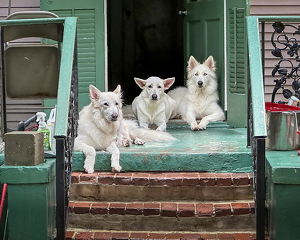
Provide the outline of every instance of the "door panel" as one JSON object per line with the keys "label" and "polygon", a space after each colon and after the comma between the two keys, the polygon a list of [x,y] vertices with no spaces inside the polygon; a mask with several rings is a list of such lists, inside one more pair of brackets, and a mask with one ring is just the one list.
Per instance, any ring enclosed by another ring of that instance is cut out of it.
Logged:
{"label": "door panel", "polygon": [[89,96],[89,85],[92,84],[102,91],[106,90],[105,89],[105,36],[104,1],[93,0],[77,1],[76,0],[70,1],[71,0],[60,1],[56,0],[48,1],[41,0],[41,10],[52,11],[60,17],[74,16],[78,17],[77,28],[78,65],[78,80],[79,102],[79,110],[81,110],[83,106],[88,105],[90,101]]}
{"label": "door panel", "polygon": [[217,78],[219,89],[220,104],[224,109],[225,100],[224,87],[224,15],[224,5],[223,0],[200,0],[196,1],[184,0],[184,6],[187,13],[184,19],[184,42],[185,68],[190,55],[192,55],[200,62],[204,62],[211,54],[216,62],[217,70]]}

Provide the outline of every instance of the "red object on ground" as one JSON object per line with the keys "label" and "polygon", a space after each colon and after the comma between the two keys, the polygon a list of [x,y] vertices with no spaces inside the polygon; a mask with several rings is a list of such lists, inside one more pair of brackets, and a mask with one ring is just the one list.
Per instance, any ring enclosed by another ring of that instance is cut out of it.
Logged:
{"label": "red object on ground", "polygon": [[1,222],[2,212],[3,210],[5,197],[7,188],[7,184],[5,182],[3,185],[1,200],[0,205],[0,224]]}

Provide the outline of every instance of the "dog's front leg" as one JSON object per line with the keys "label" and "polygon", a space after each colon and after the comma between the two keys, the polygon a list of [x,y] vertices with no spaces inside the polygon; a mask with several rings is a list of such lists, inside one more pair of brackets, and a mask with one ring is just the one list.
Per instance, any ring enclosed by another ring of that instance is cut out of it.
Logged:
{"label": "dog's front leg", "polygon": [[159,131],[163,131],[161,132],[166,131],[167,124],[166,123],[166,119],[163,119],[163,120],[157,123],[156,123],[158,127],[157,128],[156,130]]}
{"label": "dog's front leg", "polygon": [[188,109],[187,113],[185,117],[185,121],[189,124],[192,131],[198,131],[199,129],[198,125],[197,124],[196,117],[194,113]]}
{"label": "dog's front leg", "polygon": [[139,122],[139,126],[142,128],[149,129],[148,126],[149,126],[148,123],[147,123],[140,121]]}
{"label": "dog's front leg", "polygon": [[84,163],[84,168],[87,173],[92,174],[94,171],[94,166],[95,162],[96,152],[95,148],[86,144],[82,142],[77,139],[75,139],[75,143],[74,148],[75,151],[82,151],[86,157]]}
{"label": "dog's front leg", "polygon": [[121,167],[119,163],[120,154],[119,149],[114,141],[107,147],[106,151],[110,152],[112,154],[111,159],[111,167],[113,172],[120,172],[122,168]]}
{"label": "dog's front leg", "polygon": [[201,130],[205,130],[207,125],[208,125],[209,122],[213,122],[223,120],[225,119],[225,116],[223,112],[221,111],[219,112],[217,112],[204,117],[203,117],[198,125],[199,129]]}

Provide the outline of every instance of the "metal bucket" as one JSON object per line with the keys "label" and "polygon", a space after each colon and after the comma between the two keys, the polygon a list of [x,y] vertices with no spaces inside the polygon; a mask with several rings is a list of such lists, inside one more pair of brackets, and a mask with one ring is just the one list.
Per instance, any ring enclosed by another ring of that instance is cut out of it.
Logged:
{"label": "metal bucket", "polygon": [[266,121],[267,129],[266,148],[273,150],[292,150],[300,148],[300,135],[298,129],[300,122],[300,108],[282,104],[270,103],[266,103]]}

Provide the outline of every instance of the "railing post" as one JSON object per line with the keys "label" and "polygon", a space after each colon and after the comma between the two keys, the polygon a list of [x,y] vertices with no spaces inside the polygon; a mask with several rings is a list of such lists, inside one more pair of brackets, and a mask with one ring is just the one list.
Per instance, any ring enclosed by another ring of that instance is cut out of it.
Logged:
{"label": "railing post", "polygon": [[2,73],[1,71],[2,77],[1,88],[2,90],[1,95],[2,93],[1,100],[1,132],[3,136],[7,131],[6,112],[6,99],[5,84],[5,80],[4,61],[4,42],[3,31],[3,27],[1,27],[1,37],[0,41],[1,47],[1,63]]}
{"label": "railing post", "polygon": [[256,234],[257,240],[264,240],[265,238],[266,213],[266,209],[265,202],[266,197],[265,176],[265,138],[255,138],[256,151],[255,156],[256,154],[256,183],[255,185],[256,189],[255,193],[256,197],[255,206],[256,212]]}
{"label": "railing post", "polygon": [[62,137],[58,137],[60,138],[56,138],[56,216],[57,240],[64,240],[65,238],[65,222],[66,218],[65,213],[65,190],[64,192],[65,186],[65,139]]}

